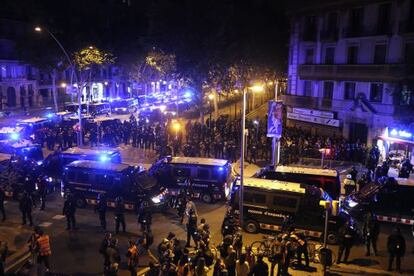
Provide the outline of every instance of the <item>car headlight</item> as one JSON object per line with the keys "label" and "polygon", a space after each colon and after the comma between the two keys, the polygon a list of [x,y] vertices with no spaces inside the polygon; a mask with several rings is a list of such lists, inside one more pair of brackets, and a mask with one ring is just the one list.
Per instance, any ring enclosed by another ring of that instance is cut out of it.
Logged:
{"label": "car headlight", "polygon": [[37,165],[42,165],[43,161],[37,161]]}
{"label": "car headlight", "polygon": [[46,180],[48,182],[53,182],[53,178],[51,177],[47,177]]}
{"label": "car headlight", "polygon": [[158,195],[151,198],[151,199],[154,204],[158,204],[162,202],[160,201],[163,201],[165,196],[167,193],[167,189],[165,190],[161,193]]}

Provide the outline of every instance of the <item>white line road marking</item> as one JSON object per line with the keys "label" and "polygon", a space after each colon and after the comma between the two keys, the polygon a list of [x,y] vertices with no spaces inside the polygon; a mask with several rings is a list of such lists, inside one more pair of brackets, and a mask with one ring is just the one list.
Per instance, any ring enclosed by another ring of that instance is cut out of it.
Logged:
{"label": "white line road marking", "polygon": [[66,217],[63,215],[56,215],[52,217],[52,219],[59,220],[63,219],[64,218]]}
{"label": "white line road marking", "polygon": [[44,227],[48,227],[53,224],[50,222],[44,222],[40,224],[37,226]]}

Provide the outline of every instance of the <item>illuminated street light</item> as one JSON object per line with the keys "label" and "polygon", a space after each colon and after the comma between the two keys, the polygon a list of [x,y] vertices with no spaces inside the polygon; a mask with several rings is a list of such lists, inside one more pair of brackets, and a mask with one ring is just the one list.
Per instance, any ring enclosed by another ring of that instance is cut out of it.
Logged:
{"label": "illuminated street light", "polygon": [[68,85],[64,82],[60,84],[62,85],[61,86],[62,88],[66,88],[67,86]]}
{"label": "illuminated street light", "polygon": [[92,46],[87,47],[92,50],[93,49],[95,48]]}
{"label": "illuminated street light", "polygon": [[211,100],[215,99],[214,98],[214,93],[213,95],[212,93],[208,95],[208,99]]}
{"label": "illuminated street light", "polygon": [[262,92],[264,91],[264,89],[263,85],[256,84],[248,88],[251,90],[251,91],[255,93]]}
{"label": "illuminated street light", "polygon": [[42,31],[41,27],[37,26],[33,29],[37,32],[41,32]]}

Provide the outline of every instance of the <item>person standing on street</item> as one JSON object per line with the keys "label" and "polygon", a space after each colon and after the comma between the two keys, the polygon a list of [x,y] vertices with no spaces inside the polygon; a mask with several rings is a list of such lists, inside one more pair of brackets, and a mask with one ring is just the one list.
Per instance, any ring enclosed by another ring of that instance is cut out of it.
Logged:
{"label": "person standing on street", "polygon": [[71,194],[70,193],[64,203],[63,212],[61,213],[66,216],[67,222],[67,226],[66,230],[72,230],[70,229],[76,230],[76,221],[75,217],[76,209],[76,204]]}
{"label": "person standing on street", "polygon": [[1,186],[0,188],[0,211],[2,215],[2,221],[3,223],[6,219],[5,209],[4,206],[5,196],[5,192],[3,188]]}
{"label": "person standing on street", "polygon": [[102,254],[102,255],[104,259],[104,271],[107,271],[109,267],[110,263],[109,261],[109,257],[107,254],[107,250],[112,240],[112,234],[110,233],[106,233],[104,238],[102,241],[99,249],[99,253]]}
{"label": "person standing on street", "polygon": [[32,212],[33,202],[31,198],[28,194],[27,192],[24,192],[21,199],[20,200],[19,204],[19,208],[22,214],[22,225],[26,225],[26,223],[27,217],[31,226],[33,226],[32,216]]}
{"label": "person standing on street", "polygon": [[118,271],[121,260],[119,249],[117,243],[118,245],[118,243],[117,239],[111,239],[110,246],[107,248],[106,253],[108,257],[109,265],[107,269],[104,273],[105,276],[116,276]]}
{"label": "person standing on street", "polygon": [[95,212],[98,212],[99,220],[100,220],[100,224],[103,230],[106,231],[107,224],[106,220],[107,202],[106,195],[103,193],[99,194],[98,195],[97,200],[97,204],[95,207]]}
{"label": "person standing on street", "polygon": [[140,228],[141,232],[149,232],[151,231],[152,217],[151,211],[149,210],[148,203],[144,202],[143,201],[140,205],[138,217],[138,223],[140,224]]}
{"label": "person standing on street", "polygon": [[120,196],[118,196],[115,200],[115,213],[114,211],[115,219],[115,233],[118,234],[119,232],[120,225],[122,225],[122,228],[123,232],[126,232],[126,226],[124,214],[125,212],[125,208],[123,198]]}
{"label": "person standing on street", "polygon": [[49,272],[50,268],[50,262],[49,258],[50,258],[52,251],[51,253],[50,241],[49,236],[44,234],[43,230],[39,229],[39,236],[37,239],[37,250],[38,254],[37,258],[38,270],[38,275],[42,275],[41,272],[41,266],[43,262],[47,271],[45,272]]}
{"label": "person standing on street", "polygon": [[39,177],[37,181],[37,183],[38,191],[41,203],[40,211],[45,209],[45,204],[47,192],[47,184],[44,178],[45,177]]}
{"label": "person standing on street", "polygon": [[191,208],[188,213],[187,232],[187,238],[186,247],[191,247],[190,242],[191,244],[191,236],[195,244],[196,249],[197,247],[197,234],[196,236],[197,228],[197,216],[194,210],[194,209]]}
{"label": "person standing on street", "polygon": [[249,275],[252,276],[256,276],[269,275],[269,270],[268,266],[263,260],[263,255],[261,254],[260,253],[257,257],[257,261],[255,265],[253,266]]}
{"label": "person standing on street", "polygon": [[129,246],[126,255],[128,268],[131,274],[131,276],[136,276],[139,262],[138,248],[136,244],[132,241],[130,239],[129,244]]}
{"label": "person standing on street", "polygon": [[379,233],[379,223],[376,217],[372,212],[368,212],[365,217],[364,220],[363,232],[366,245],[366,256],[370,256],[370,252],[371,244],[374,252],[374,255],[377,256],[377,241]]}
{"label": "person standing on street", "polygon": [[349,175],[351,175],[351,178],[356,184],[358,172],[355,166],[352,166],[351,171],[350,170]]}
{"label": "person standing on street", "polygon": [[348,259],[350,252],[351,248],[353,245],[355,235],[355,231],[352,228],[351,222],[347,221],[343,227],[339,230],[339,237],[338,235],[339,241],[339,246],[337,264],[340,264],[342,259],[343,254],[345,253],[343,261],[345,264],[348,263]]}
{"label": "person standing on street", "polygon": [[388,271],[392,271],[392,265],[395,257],[396,261],[396,268],[399,273],[401,273],[401,257],[403,257],[405,253],[406,245],[405,240],[401,233],[399,228],[398,227],[393,230],[392,234],[390,234],[387,241],[387,245],[389,256]]}

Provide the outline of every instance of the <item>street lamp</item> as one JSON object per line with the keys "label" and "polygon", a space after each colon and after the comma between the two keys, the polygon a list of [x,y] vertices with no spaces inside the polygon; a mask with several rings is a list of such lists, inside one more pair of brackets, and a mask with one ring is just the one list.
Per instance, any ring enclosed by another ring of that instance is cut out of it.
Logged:
{"label": "street lamp", "polygon": [[209,128],[211,132],[211,128],[212,114],[212,101],[213,101],[215,97],[213,93],[212,93],[208,95],[209,103]]}
{"label": "street lamp", "polygon": [[240,226],[243,228],[243,192],[244,172],[244,168],[245,146],[245,139],[246,131],[245,127],[246,107],[246,96],[249,89],[254,93],[258,93],[264,91],[264,87],[260,85],[257,84],[250,87],[245,87],[243,90],[242,112],[241,125],[241,146],[240,169],[240,178],[239,211]]}
{"label": "street lamp", "polygon": [[[82,132],[82,125],[81,120],[82,122],[81,113],[81,96],[80,91],[78,85],[76,85],[78,97],[78,111],[79,129],[78,146],[82,146],[83,145]],[[57,38],[46,28],[44,28],[44,29],[53,39],[57,44],[64,54],[69,64],[72,69],[73,72],[74,70],[74,65],[69,55]],[[37,32],[43,32],[43,30],[40,26],[35,26],[34,29]],[[78,83],[78,79],[77,74],[74,74],[76,79],[76,83]]]}
{"label": "street lamp", "polygon": [[173,129],[175,130],[176,138],[177,140],[178,136],[178,131],[180,130],[181,126],[179,122],[175,122],[173,125]]}

